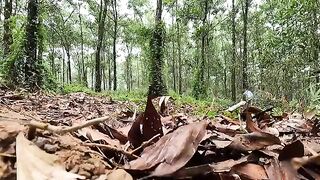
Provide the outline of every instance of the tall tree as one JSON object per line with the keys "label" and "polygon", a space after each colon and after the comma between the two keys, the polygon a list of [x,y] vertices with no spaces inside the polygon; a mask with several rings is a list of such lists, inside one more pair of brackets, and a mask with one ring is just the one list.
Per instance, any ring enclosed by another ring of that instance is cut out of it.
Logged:
{"label": "tall tree", "polygon": [[204,0],[199,2],[201,2],[202,15],[201,20],[202,25],[200,31],[200,54],[199,63],[197,63],[197,67],[196,76],[195,82],[193,86],[193,94],[196,99],[206,97],[207,93],[207,86],[205,81],[206,53],[205,47],[206,49],[207,33],[207,19],[209,11],[209,4],[208,0]]}
{"label": "tall tree", "polygon": [[243,64],[242,75],[243,73],[242,85],[244,90],[248,89],[248,71],[247,67],[248,65],[247,58],[248,60],[247,50],[248,46],[247,35],[248,17],[248,11],[250,3],[249,0],[245,0],[244,10],[243,15]]}
{"label": "tall tree", "polygon": [[81,71],[80,69],[81,74],[81,78],[80,78],[83,85],[85,86],[89,85],[87,83],[87,79],[85,67],[84,56],[84,43],[83,30],[82,23],[83,25],[82,21],[81,8],[81,2],[79,2],[78,5],[78,12],[79,10],[78,14],[80,26],[81,49]]}
{"label": "tall tree", "polygon": [[97,92],[101,92],[101,52],[103,43],[104,35],[105,29],[104,31],[105,25],[105,21],[107,13],[107,0],[101,0],[100,3],[100,8],[98,20],[98,39],[95,57],[95,91]]}
{"label": "tall tree", "polygon": [[113,13],[114,28],[113,35],[113,76],[114,74],[113,89],[114,91],[117,90],[117,69],[116,56],[117,58],[116,49],[117,38],[118,24],[118,19],[117,4],[117,0],[114,0],[112,1]]}
{"label": "tall tree", "polygon": [[[3,28],[4,26],[3,41],[3,47],[4,57],[8,57],[7,56],[10,52],[10,46],[11,46],[13,42],[12,37],[12,33],[10,25],[11,24],[10,21],[12,14],[12,0],[5,0],[4,9],[4,23]],[[1,6],[0,8],[2,8]]]}
{"label": "tall tree", "polygon": [[[181,48],[181,44],[180,29],[180,25],[181,21],[179,16],[177,20],[176,19],[177,33],[177,38],[178,54],[178,88],[179,94],[182,94],[182,65]],[[175,2],[176,8],[176,15],[177,17],[178,5],[178,0],[176,0],[176,4]]]}
{"label": "tall tree", "polygon": [[27,9],[28,9],[27,21],[26,30],[25,48],[26,60],[24,69],[25,73],[25,84],[26,88],[32,90],[30,91],[40,88],[42,79],[41,76],[41,70],[39,66],[41,62],[38,61],[37,56],[37,52],[38,36],[37,38],[38,30],[38,17],[39,5],[38,0],[29,0],[28,3]]}
{"label": "tall tree", "polygon": [[164,25],[161,19],[162,15],[162,0],[157,0],[156,14],[155,17],[155,25],[150,43],[151,57],[151,62],[150,67],[151,65],[150,80],[149,90],[148,94],[152,96],[159,96],[164,94],[167,92],[163,79],[162,75],[163,59],[163,50],[164,44],[163,40],[164,32]]}
{"label": "tall tree", "polygon": [[232,62],[231,67],[232,65],[231,74],[231,83],[232,99],[235,103],[236,99],[236,77],[235,73],[236,67],[236,31],[236,25],[235,21],[236,15],[235,4],[235,0],[232,0]]}
{"label": "tall tree", "polygon": [[177,90],[176,89],[176,57],[175,48],[175,44],[176,38],[175,40],[174,23],[174,18],[176,15],[175,16],[176,11],[175,13],[174,9],[176,1],[173,1],[172,8],[171,7],[172,13],[172,26],[173,26],[172,28],[173,32],[172,37],[173,35],[172,40],[172,67],[173,83],[173,89],[176,93]]}

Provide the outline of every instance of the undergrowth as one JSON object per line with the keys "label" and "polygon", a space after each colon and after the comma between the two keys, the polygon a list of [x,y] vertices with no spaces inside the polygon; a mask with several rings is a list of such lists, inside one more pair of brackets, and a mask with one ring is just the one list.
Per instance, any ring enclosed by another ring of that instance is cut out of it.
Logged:
{"label": "undergrowth", "polygon": [[[198,100],[188,95],[180,95],[172,91],[170,91],[168,95],[172,97],[174,105],[174,108],[178,110],[189,107],[191,109],[189,113],[192,115],[201,116],[207,116],[211,118],[215,116],[220,112],[227,108],[227,107],[233,103],[231,101],[217,98],[206,99],[202,100]],[[133,102],[140,105],[138,110],[143,110],[146,102],[147,97],[147,93],[144,91],[131,91],[131,92],[119,90],[115,91],[104,91],[99,93],[95,92],[91,89],[78,84],[73,84],[69,85],[65,85],[61,93],[66,94],[77,92],[83,92],[90,95],[94,96],[98,96],[111,97],[112,100],[123,101],[128,101]]]}

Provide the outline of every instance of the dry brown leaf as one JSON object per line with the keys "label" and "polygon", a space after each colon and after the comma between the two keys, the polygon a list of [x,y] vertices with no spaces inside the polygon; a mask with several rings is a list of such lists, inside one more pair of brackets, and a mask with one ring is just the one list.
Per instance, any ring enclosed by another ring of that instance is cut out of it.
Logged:
{"label": "dry brown leaf", "polygon": [[107,180],[133,180],[132,176],[124,170],[122,169],[116,169],[118,170],[114,170],[109,174],[107,176]]}
{"label": "dry brown leaf", "polygon": [[263,132],[258,126],[257,124],[253,122],[251,114],[247,113],[244,113],[246,117],[246,129],[249,133],[254,132]]}
{"label": "dry brown leaf", "polygon": [[288,160],[289,160],[295,157],[300,157],[304,156],[304,147],[303,143],[299,140],[297,140],[292,143],[287,145],[280,151],[278,159],[281,161]]}
{"label": "dry brown leaf", "polygon": [[40,179],[57,180],[67,180],[80,179],[84,179],[84,177],[76,174],[65,171],[63,166],[59,162],[57,156],[47,153],[43,151],[31,142],[26,139],[21,132],[17,137],[16,141],[16,145],[17,151],[16,149],[17,163],[17,180],[36,180]]}
{"label": "dry brown leaf", "polygon": [[102,140],[106,142],[108,144],[117,147],[121,147],[120,142],[117,140],[112,139],[108,136],[96,130],[89,127],[87,127],[85,128],[79,129],[78,132],[80,135],[90,140],[97,141]]}
{"label": "dry brown leaf", "polygon": [[293,158],[291,161],[292,164],[295,169],[299,169],[301,167],[305,165],[311,164],[320,166],[320,155],[318,155],[309,157],[305,156],[300,158]]}
{"label": "dry brown leaf", "polygon": [[173,173],[182,167],[189,161],[196,151],[199,144],[205,134],[206,129],[208,122],[197,122],[179,128],[175,130],[175,131],[164,136],[157,142],[151,146],[148,147],[142,152],[141,157],[136,160],[132,161],[126,166],[128,169],[145,170],[156,167],[155,168],[151,175],[156,176],[161,176],[171,174]]}
{"label": "dry brown leaf", "polygon": [[248,151],[257,150],[264,148],[271,145],[277,144],[281,144],[281,142],[279,138],[273,135],[267,133],[261,132],[252,132],[254,133],[236,135],[234,139],[228,147],[229,148],[240,151],[244,151],[244,152]]}
{"label": "dry brown leaf", "polygon": [[290,163],[288,161],[284,161],[280,162],[278,159],[272,158],[270,164],[264,165],[266,172],[270,180],[294,180],[299,179],[298,176],[298,174],[296,170],[294,170]]}
{"label": "dry brown leaf", "polygon": [[170,98],[170,96],[162,96],[159,101],[160,113],[160,114],[165,115],[167,114],[167,108],[168,110],[167,105],[168,101]]}
{"label": "dry brown leaf", "polygon": [[[152,102],[152,98],[148,96],[145,112],[140,114],[135,120],[129,132],[128,133],[128,139],[132,144],[135,148],[140,146],[142,142],[147,141],[158,134],[162,135],[163,137],[163,133],[161,121],[161,117],[156,110]],[[157,140],[159,139],[155,139],[155,141]]]}
{"label": "dry brown leaf", "polygon": [[232,170],[237,173],[236,174],[240,175],[240,177],[245,177],[243,178],[255,180],[269,179],[267,174],[263,166],[261,165],[256,164],[252,163],[245,163],[243,164],[239,164],[233,167]]}
{"label": "dry brown leaf", "polygon": [[216,163],[210,164],[210,168],[211,167],[213,172],[219,173],[224,172],[229,172],[233,166],[246,162],[248,160],[248,156],[245,156],[237,160],[230,159],[225,161],[223,161]]}

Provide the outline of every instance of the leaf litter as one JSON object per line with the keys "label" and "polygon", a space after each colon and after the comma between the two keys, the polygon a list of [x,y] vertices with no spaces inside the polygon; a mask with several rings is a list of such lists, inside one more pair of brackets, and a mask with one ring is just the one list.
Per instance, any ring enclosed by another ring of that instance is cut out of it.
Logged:
{"label": "leaf litter", "polygon": [[136,112],[137,105],[131,102],[125,102],[115,101],[108,97],[92,97],[84,93],[75,93],[67,95],[31,94],[16,94],[12,92],[8,92],[0,97],[0,179],[100,179],[123,180],[140,179],[266,179],[320,179],[320,170],[319,121],[313,111],[302,113],[289,113],[282,116],[272,116],[272,108],[262,110],[257,107],[248,107],[240,112],[241,122],[222,113],[212,119],[196,117],[184,112],[190,112],[192,108],[174,110],[174,100],[168,96],[156,98],[147,97],[145,112]]}

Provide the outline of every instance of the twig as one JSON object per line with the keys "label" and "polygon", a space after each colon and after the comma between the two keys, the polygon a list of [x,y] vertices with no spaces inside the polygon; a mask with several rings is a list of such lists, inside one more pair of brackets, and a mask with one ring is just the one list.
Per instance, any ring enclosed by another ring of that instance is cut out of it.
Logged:
{"label": "twig", "polygon": [[68,132],[72,132],[86,127],[104,122],[112,119],[108,116],[104,117],[103,117],[90,120],[85,122],[85,123],[79,125],[68,127],[70,126],[56,126],[45,123],[40,122],[38,121],[32,120],[26,124],[28,125],[39,129],[46,130],[47,130],[54,133],[63,134]]}
{"label": "twig", "polygon": [[102,148],[109,150],[118,152],[123,154],[131,158],[136,159],[140,157],[129,152],[122,149],[119,149],[113,146],[103,144],[91,143],[83,143],[84,146],[94,146]]}
{"label": "twig", "polygon": [[160,134],[158,134],[156,135],[147,141],[143,142],[139,147],[131,151],[130,153],[133,154],[140,150],[141,149],[142,149],[150,145],[152,142],[154,140],[160,136]]}

